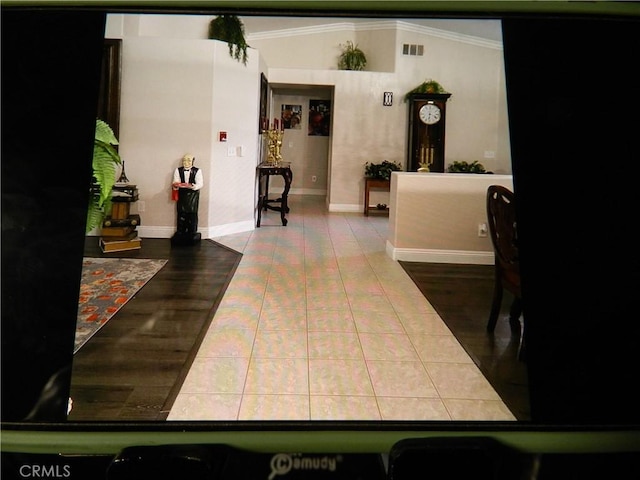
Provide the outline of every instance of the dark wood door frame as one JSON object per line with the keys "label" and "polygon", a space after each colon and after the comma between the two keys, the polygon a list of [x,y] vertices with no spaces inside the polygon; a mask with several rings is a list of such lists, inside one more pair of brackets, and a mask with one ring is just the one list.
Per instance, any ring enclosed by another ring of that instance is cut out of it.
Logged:
{"label": "dark wood door frame", "polygon": [[119,138],[121,71],[121,63],[122,39],[105,39],[103,53],[97,116],[102,120],[109,124],[117,138]]}

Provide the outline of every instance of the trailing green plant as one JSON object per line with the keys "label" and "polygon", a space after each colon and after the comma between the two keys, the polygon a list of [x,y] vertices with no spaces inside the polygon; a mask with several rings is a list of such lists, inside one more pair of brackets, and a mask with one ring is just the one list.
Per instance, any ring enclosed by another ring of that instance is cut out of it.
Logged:
{"label": "trailing green plant", "polygon": [[396,171],[402,171],[402,166],[398,163],[385,160],[378,164],[371,163],[367,162],[365,164],[365,176],[372,178],[389,180],[391,176],[391,172]]}
{"label": "trailing green plant", "polygon": [[339,57],[338,65],[338,69],[345,70],[362,71],[366,65],[367,61],[365,53],[355,44],[351,41],[347,41],[345,45],[341,44],[340,45],[342,52]]}
{"label": "trailing green plant", "polygon": [[227,43],[229,48],[229,55],[236,60],[246,65],[248,58],[247,50],[248,46],[244,36],[244,25],[237,15],[220,15],[210,21],[208,29],[208,38],[211,39],[223,41]]}
{"label": "trailing green plant", "polygon": [[119,143],[114,134],[110,126],[104,121],[97,119],[96,124],[92,165],[93,167],[93,181],[90,190],[90,197],[88,209],[86,228],[86,233],[101,225],[107,212],[111,210],[111,198],[113,187],[116,181],[116,166],[122,163],[121,157],[115,147]]}
{"label": "trailing green plant", "polygon": [[488,173],[483,165],[477,161],[474,161],[470,163],[465,161],[455,161],[447,167],[447,171],[450,173],[475,173],[479,174],[484,173]]}
{"label": "trailing green plant", "polygon": [[404,100],[407,101],[412,94],[419,93],[444,94],[449,93],[444,89],[440,83],[432,79],[428,79],[410,91],[405,94]]}

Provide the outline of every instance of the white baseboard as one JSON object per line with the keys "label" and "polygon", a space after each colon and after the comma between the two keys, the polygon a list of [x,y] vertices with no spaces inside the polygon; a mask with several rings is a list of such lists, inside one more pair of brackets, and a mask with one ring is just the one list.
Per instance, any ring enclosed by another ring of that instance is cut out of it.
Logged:
{"label": "white baseboard", "polygon": [[333,204],[329,204],[329,212],[342,213],[362,212],[364,207],[360,205],[348,204],[337,204],[331,203]]}
{"label": "white baseboard", "polygon": [[[245,221],[229,224],[221,225],[198,229],[202,236],[202,238],[213,238],[236,233],[240,233],[254,230],[255,226],[253,221]],[[176,231],[175,227],[161,226],[142,226],[142,225],[137,228],[139,237],[144,238],[170,238],[174,235]],[[100,232],[94,232],[96,236]]]}
{"label": "white baseboard", "polygon": [[386,243],[386,252],[394,260],[413,262],[436,263],[466,264],[483,265],[494,265],[494,251],[475,251],[444,250],[395,248],[388,240]]}
{"label": "white baseboard", "polygon": [[[249,231],[252,231],[256,228],[253,220],[248,220],[250,221],[245,221],[228,224],[213,226],[206,229],[206,238],[213,238],[237,233],[241,233]],[[205,232],[203,230],[203,236],[205,236]]]}

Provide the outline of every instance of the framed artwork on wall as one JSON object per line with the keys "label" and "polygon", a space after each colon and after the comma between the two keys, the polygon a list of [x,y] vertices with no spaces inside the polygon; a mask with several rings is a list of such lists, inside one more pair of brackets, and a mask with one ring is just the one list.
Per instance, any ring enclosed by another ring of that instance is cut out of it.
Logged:
{"label": "framed artwork on wall", "polygon": [[283,129],[294,129],[298,130],[301,129],[302,105],[287,105],[283,104],[281,108],[281,118]]}
{"label": "framed artwork on wall", "polygon": [[263,72],[261,75],[260,92],[259,129],[260,133],[268,128],[268,114],[267,110],[268,92],[268,82],[266,77]]}
{"label": "framed artwork on wall", "polygon": [[310,136],[329,136],[330,130],[331,106],[331,100],[309,100],[309,111],[308,134]]}

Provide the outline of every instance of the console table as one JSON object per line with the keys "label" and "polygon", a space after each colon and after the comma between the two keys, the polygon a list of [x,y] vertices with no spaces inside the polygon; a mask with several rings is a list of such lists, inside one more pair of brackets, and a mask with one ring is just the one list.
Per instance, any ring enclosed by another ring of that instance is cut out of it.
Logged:
{"label": "console table", "polygon": [[[364,215],[368,216],[370,210],[380,211],[377,207],[370,207],[369,205],[370,189],[376,189],[390,191],[390,180],[382,179],[377,178],[365,177],[364,200]],[[388,212],[388,210],[386,209],[383,211]]]}
{"label": "console table", "polygon": [[[289,212],[288,201],[288,195],[293,177],[289,162],[281,162],[276,165],[268,164],[264,162],[259,164],[257,168],[259,193],[258,198],[257,213],[257,227],[260,227],[262,211],[267,209],[281,212],[280,213],[282,225],[286,226],[288,222],[285,214]],[[269,200],[269,178],[273,175],[278,175],[283,177],[285,186],[280,198],[273,200]]]}

